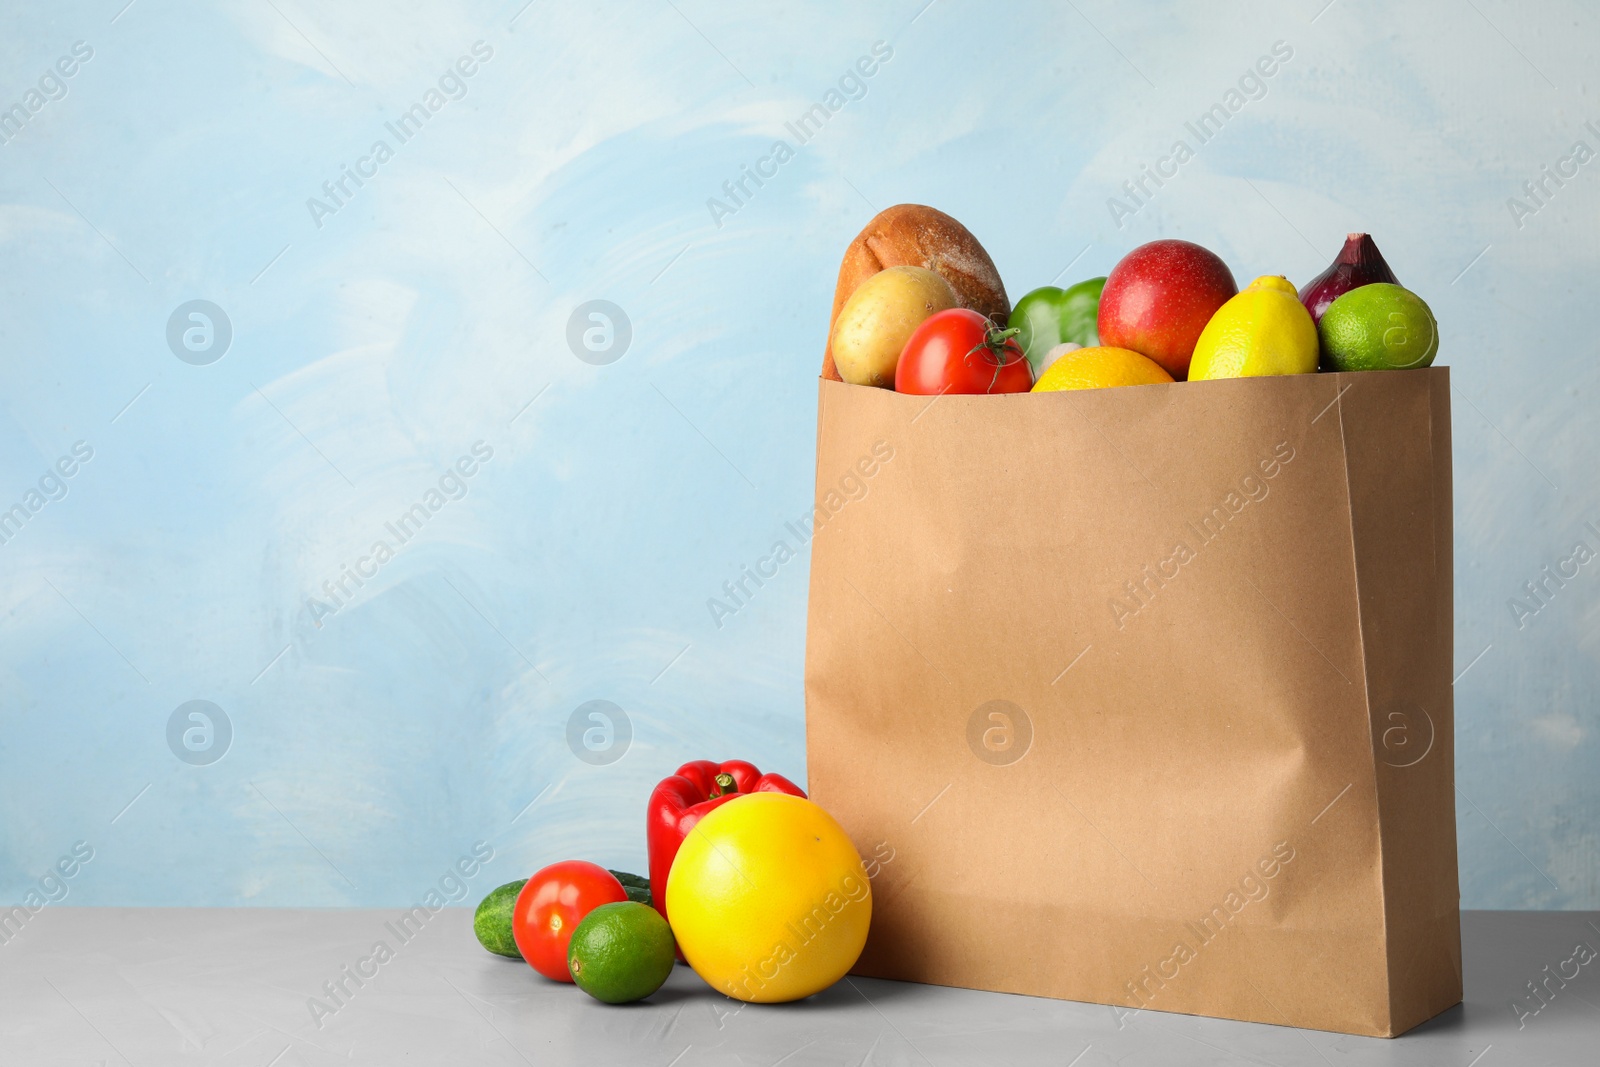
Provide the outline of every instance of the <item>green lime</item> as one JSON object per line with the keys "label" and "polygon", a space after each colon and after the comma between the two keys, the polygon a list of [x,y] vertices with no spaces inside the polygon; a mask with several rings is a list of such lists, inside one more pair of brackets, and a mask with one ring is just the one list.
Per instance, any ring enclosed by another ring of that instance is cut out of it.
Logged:
{"label": "green lime", "polygon": [[515,902],[527,879],[521,879],[498,887],[485,896],[476,909],[473,922],[475,935],[484,948],[493,953],[521,960],[521,954],[515,943],[512,932],[512,918]]}
{"label": "green lime", "polygon": [[568,951],[568,965],[574,981],[581,989],[605,1003],[620,1004],[643,999],[658,990],[672,971],[675,961],[675,940],[666,920],[652,907],[632,900],[600,905],[589,912],[572,933]]}
{"label": "green lime", "polygon": [[1430,366],[1438,349],[1438,327],[1430,308],[1419,296],[1393,283],[1371,283],[1346,292],[1329,305],[1317,327],[1323,368],[1336,371],[1419,368]]}

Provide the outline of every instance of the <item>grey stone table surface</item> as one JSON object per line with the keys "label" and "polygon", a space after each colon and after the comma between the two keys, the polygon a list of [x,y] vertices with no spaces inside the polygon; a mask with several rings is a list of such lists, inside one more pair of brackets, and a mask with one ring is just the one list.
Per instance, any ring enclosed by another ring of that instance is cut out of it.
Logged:
{"label": "grey stone table surface", "polygon": [[[467,908],[444,908],[406,940],[396,934],[397,910],[159,909],[45,906],[0,945],[0,1065],[234,1065],[260,1067],[414,1063],[432,1065],[625,1064],[629,1067],[1029,1064],[1081,1067],[1199,1065],[1492,1067],[1600,1065],[1600,961],[1577,947],[1600,949],[1600,912],[1467,912],[1463,917],[1466,1002],[1397,1040],[1372,1039],[1147,1011],[1121,1015],[1104,1006],[855,978],[797,1005],[749,1006],[723,998],[682,965],[649,1002],[608,1008],[574,988],[543,980],[521,961],[492,957],[475,944]],[[388,959],[367,963],[379,941],[389,945]],[[346,992],[330,998],[327,988],[342,982]],[[359,965],[371,978],[347,978]],[[1548,991],[1536,1000],[1528,983]]]}

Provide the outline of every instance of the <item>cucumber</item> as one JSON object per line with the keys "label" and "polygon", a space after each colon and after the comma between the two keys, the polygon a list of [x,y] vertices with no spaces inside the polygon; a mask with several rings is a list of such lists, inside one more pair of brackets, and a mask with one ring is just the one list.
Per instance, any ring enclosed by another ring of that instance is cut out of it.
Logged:
{"label": "cucumber", "polygon": [[[473,922],[474,932],[481,945],[492,953],[515,959],[523,958],[514,941],[512,922],[515,903],[527,879],[522,879],[499,886],[486,895],[476,909]],[[630,901],[650,905],[652,901],[648,879],[623,871],[610,871],[622,885]]]}
{"label": "cucumber", "polygon": [[512,919],[515,902],[527,879],[523,879],[501,885],[487,894],[476,909],[473,922],[474,933],[482,946],[492,953],[516,959],[522,958],[514,940],[512,930]]}
{"label": "cucumber", "polygon": [[622,885],[630,901],[650,905],[652,902],[649,879],[626,872],[612,870],[608,872],[614,875]]}

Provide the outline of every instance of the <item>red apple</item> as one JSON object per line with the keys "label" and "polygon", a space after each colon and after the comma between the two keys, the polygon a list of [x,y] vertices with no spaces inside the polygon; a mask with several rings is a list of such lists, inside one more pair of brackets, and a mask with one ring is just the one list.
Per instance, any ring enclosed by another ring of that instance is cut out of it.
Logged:
{"label": "red apple", "polygon": [[1119,261],[1109,274],[1102,293],[1098,313],[1098,332],[1101,345],[1131,349],[1157,362],[1177,380],[1185,380],[1194,348],[1203,328],[1219,307],[1239,291],[1233,275],[1221,258],[1201,246],[1182,240],[1162,239],[1139,246]]}

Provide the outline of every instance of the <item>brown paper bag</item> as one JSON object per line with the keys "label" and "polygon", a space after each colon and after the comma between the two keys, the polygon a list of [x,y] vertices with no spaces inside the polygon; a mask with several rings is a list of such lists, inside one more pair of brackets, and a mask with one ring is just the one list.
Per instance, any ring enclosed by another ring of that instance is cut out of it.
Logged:
{"label": "brown paper bag", "polygon": [[1462,991],[1453,787],[1451,466],[1448,369],[1293,376],[1023,395],[919,397],[828,381],[820,382],[815,518],[805,674],[810,792],[849,831],[873,874],[874,922],[857,974],[1364,1034],[1395,1036],[1461,1001]]}

